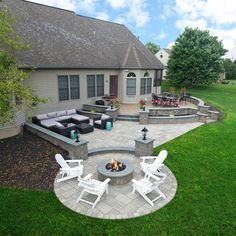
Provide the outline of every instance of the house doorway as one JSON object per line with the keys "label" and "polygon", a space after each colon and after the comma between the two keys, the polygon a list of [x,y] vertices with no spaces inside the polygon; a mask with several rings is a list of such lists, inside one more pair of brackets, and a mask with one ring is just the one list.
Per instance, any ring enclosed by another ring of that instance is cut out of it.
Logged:
{"label": "house doorway", "polygon": [[118,77],[117,75],[114,75],[110,76],[110,81],[109,85],[110,84],[109,92],[110,94],[108,95],[117,97],[118,93]]}

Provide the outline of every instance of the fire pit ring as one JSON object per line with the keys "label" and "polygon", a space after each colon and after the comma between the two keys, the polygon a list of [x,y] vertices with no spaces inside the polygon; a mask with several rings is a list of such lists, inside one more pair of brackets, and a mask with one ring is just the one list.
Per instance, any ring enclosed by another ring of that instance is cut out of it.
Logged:
{"label": "fire pit ring", "polygon": [[124,170],[120,171],[111,171],[106,169],[106,165],[112,160],[102,160],[98,165],[97,167],[98,177],[99,180],[103,181],[108,178],[109,178],[112,180],[108,183],[111,185],[120,185],[128,183],[133,177],[133,165],[127,160],[118,160],[123,163],[126,167]]}

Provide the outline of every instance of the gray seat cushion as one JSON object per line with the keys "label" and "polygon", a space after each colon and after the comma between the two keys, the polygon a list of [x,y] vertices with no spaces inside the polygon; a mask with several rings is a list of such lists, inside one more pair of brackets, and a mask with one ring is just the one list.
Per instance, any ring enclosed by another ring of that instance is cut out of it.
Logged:
{"label": "gray seat cushion", "polygon": [[75,114],[77,115],[72,115],[72,118],[79,121],[88,120],[89,120],[89,117],[88,117],[81,115]]}
{"label": "gray seat cushion", "polygon": [[55,121],[59,121],[66,120],[71,118],[71,116],[59,116],[61,117],[57,117],[56,116]]}
{"label": "gray seat cushion", "polygon": [[49,119],[47,120],[43,120],[41,121],[41,125],[45,126],[45,127],[49,128],[55,125],[56,125],[57,122],[53,119]]}

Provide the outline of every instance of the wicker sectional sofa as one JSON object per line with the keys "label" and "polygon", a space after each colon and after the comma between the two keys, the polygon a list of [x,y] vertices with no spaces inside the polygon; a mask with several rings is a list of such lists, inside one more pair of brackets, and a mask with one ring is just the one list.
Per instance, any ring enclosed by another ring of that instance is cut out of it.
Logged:
{"label": "wicker sectional sofa", "polygon": [[[36,124],[55,132],[67,137],[71,136],[70,135],[70,131],[74,129],[75,129],[76,124],[87,123],[89,123],[89,117],[77,114],[76,109],[72,109],[70,110],[66,110],[42,114],[35,116],[32,119],[32,123]],[[73,124],[69,126],[68,127],[68,123]]]}

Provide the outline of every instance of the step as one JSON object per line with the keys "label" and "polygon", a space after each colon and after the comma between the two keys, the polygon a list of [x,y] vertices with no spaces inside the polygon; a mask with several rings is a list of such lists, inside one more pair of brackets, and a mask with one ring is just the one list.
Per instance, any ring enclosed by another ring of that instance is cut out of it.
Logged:
{"label": "step", "polygon": [[139,121],[139,117],[133,117],[125,116],[127,117],[121,116],[123,117],[118,116],[117,119],[117,120],[128,121]]}
{"label": "step", "polygon": [[117,120],[130,121],[139,121],[139,115],[131,115],[119,114],[117,118]]}

